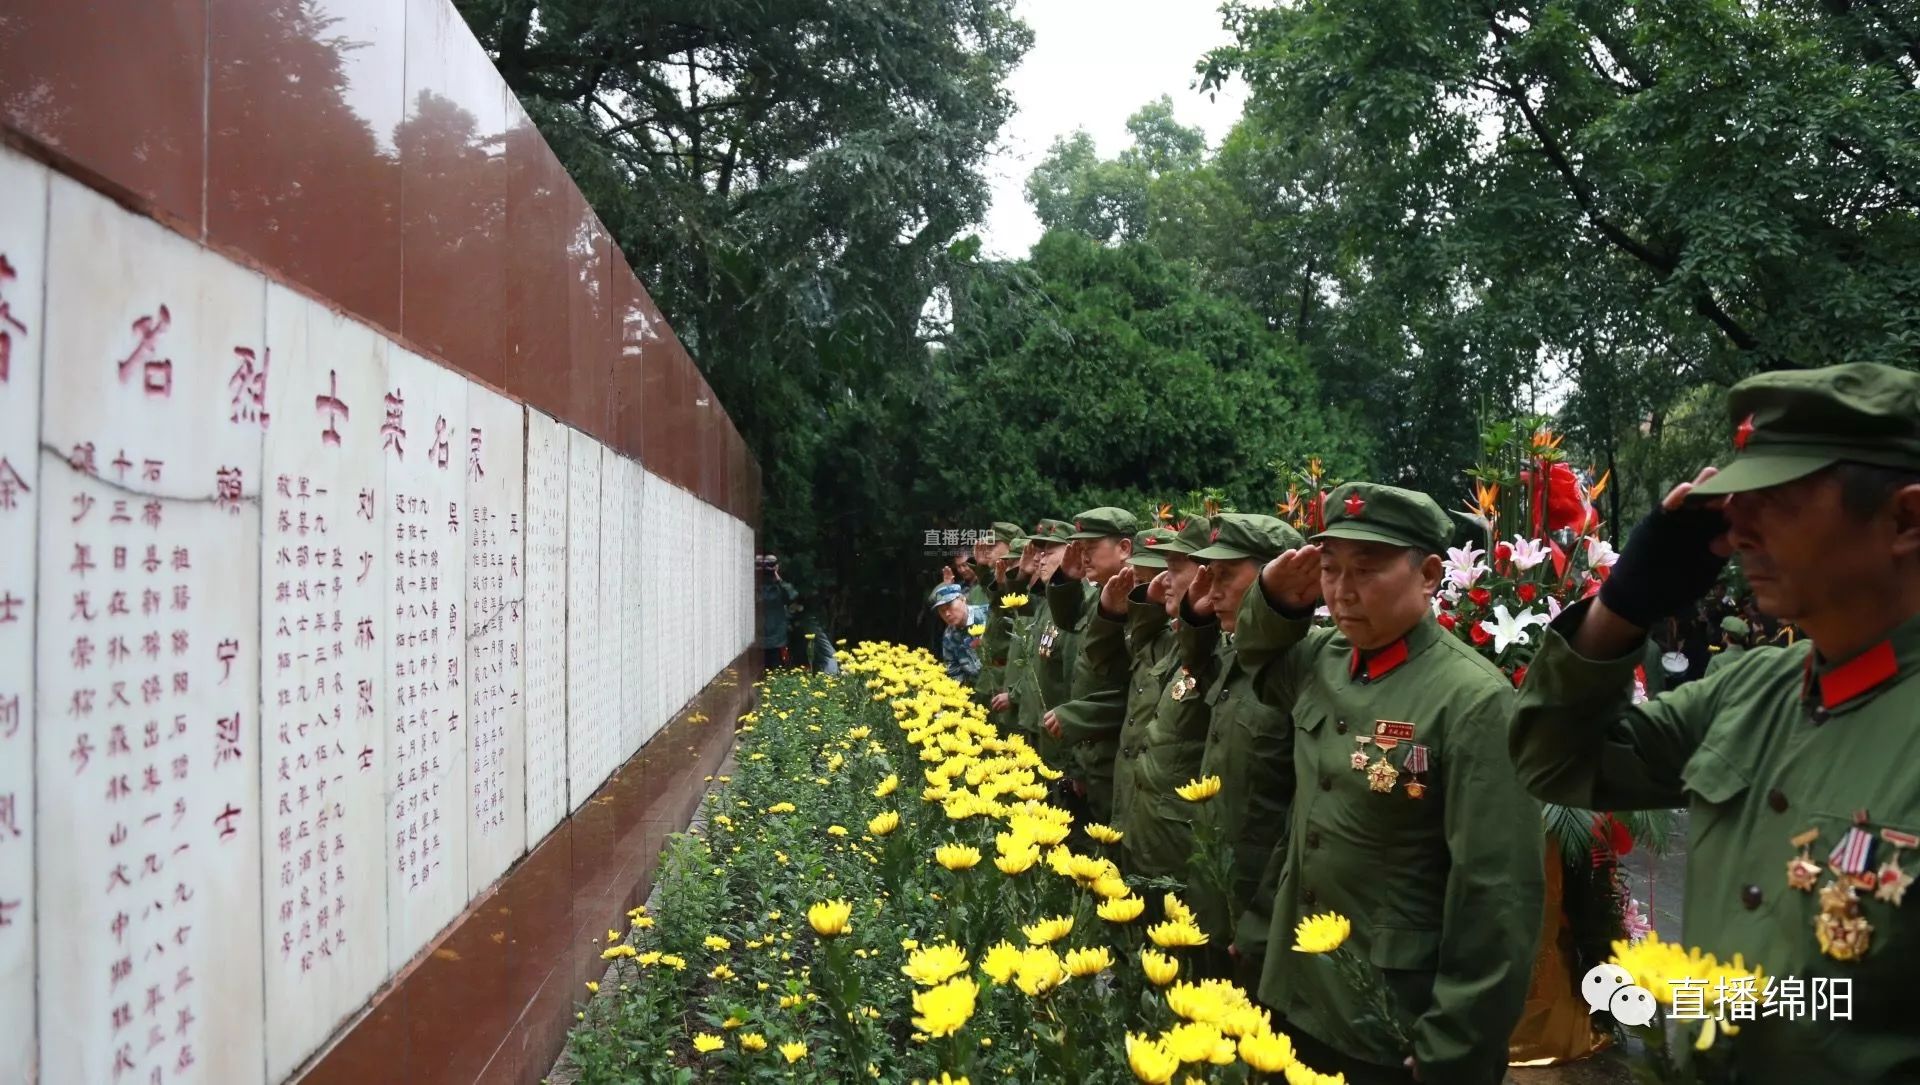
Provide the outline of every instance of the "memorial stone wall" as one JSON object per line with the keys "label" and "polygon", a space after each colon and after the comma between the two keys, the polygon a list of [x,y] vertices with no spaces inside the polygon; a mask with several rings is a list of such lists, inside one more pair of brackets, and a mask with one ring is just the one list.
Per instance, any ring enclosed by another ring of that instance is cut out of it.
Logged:
{"label": "memorial stone wall", "polygon": [[[169,0],[73,5],[31,0],[0,24],[0,1008],[0,1084],[205,1085],[539,1080],[562,1040],[599,932],[643,890],[664,835],[682,826],[755,677],[753,558],[759,470],[690,359],[446,0]],[[270,88],[295,63],[332,74],[304,98]],[[319,140],[347,118],[372,138]]]}

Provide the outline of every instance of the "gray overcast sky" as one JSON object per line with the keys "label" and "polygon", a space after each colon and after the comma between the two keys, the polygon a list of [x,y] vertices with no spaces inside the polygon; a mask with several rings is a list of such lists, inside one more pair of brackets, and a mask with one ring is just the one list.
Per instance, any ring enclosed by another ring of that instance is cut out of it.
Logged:
{"label": "gray overcast sky", "polygon": [[1195,89],[1195,65],[1206,51],[1229,40],[1218,11],[1218,0],[1020,0],[1016,10],[1034,31],[1035,43],[1009,82],[1018,110],[1003,131],[999,150],[988,168],[994,198],[982,231],[987,255],[1023,257],[1042,232],[1023,194],[1025,179],[1056,137],[1085,127],[1103,155],[1112,155],[1129,144],[1124,120],[1142,105],[1164,93],[1171,96],[1180,122],[1200,127],[1215,147],[1240,115],[1245,88],[1236,81],[1211,99]]}

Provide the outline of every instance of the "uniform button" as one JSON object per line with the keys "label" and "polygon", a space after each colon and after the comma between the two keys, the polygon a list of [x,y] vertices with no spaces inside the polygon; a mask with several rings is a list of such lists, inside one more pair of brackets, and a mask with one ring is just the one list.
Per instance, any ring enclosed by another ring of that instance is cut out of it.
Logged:
{"label": "uniform button", "polygon": [[1343,720],[1336,722],[1336,732],[1343,735],[1347,733],[1348,727],[1347,723]]}
{"label": "uniform button", "polygon": [[1780,789],[1774,788],[1769,791],[1766,802],[1775,813],[1785,813],[1789,806],[1788,799]]}
{"label": "uniform button", "polygon": [[1817,726],[1824,724],[1828,718],[1828,709],[1823,705],[1817,705],[1811,710],[1810,714],[1812,723]]}
{"label": "uniform button", "polygon": [[1330,775],[1323,775],[1320,779],[1320,786],[1323,791],[1330,791],[1332,786],[1332,779]]}
{"label": "uniform button", "polygon": [[1320,841],[1319,835],[1316,830],[1309,830],[1305,837],[1305,842],[1308,849],[1317,849],[1319,845]]}
{"label": "uniform button", "polygon": [[1761,887],[1756,884],[1749,884],[1742,889],[1740,895],[1742,905],[1749,910],[1754,910],[1762,903],[1763,895]]}
{"label": "uniform button", "polygon": [[1313,907],[1316,902],[1316,894],[1312,888],[1306,888],[1302,894],[1302,903],[1308,907]]}

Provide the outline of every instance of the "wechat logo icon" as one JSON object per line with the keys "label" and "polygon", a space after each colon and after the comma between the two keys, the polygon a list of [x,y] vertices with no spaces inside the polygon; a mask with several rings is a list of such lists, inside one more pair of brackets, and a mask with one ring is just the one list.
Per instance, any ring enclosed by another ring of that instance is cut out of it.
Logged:
{"label": "wechat logo icon", "polygon": [[1584,977],[1581,984],[1582,995],[1592,1012],[1607,1011],[1621,1024],[1631,1027],[1646,1025],[1654,1018],[1655,1001],[1647,989],[1632,983],[1632,977],[1620,966],[1608,963],[1595,966]]}

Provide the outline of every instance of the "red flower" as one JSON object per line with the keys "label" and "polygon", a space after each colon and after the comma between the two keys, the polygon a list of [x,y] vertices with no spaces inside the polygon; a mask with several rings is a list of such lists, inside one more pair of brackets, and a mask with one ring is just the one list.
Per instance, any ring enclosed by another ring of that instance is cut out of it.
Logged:
{"label": "red flower", "polygon": [[1486,630],[1483,622],[1477,621],[1470,628],[1469,635],[1471,642],[1476,646],[1483,646],[1490,642],[1492,638],[1491,634]]}
{"label": "red flower", "polygon": [[1592,829],[1596,842],[1618,856],[1629,854],[1633,847],[1633,840],[1630,832],[1625,824],[1610,813],[1595,814]]}
{"label": "red flower", "polygon": [[1595,594],[1599,591],[1600,585],[1600,581],[1591,576],[1587,576],[1584,580],[1581,594],[1581,598],[1586,598]]}
{"label": "red flower", "polygon": [[1517,586],[1516,591],[1518,596],[1523,603],[1530,603],[1535,599],[1537,592],[1537,586],[1531,583],[1522,583]]}
{"label": "red flower", "polygon": [[1524,683],[1528,668],[1524,665],[1519,665],[1512,673],[1511,677],[1513,684],[1516,688],[1520,688]]}
{"label": "red flower", "polygon": [[1531,528],[1536,537],[1566,528],[1582,534],[1597,525],[1597,516],[1582,485],[1570,464],[1560,461],[1550,465],[1545,474],[1545,527],[1541,524],[1542,503],[1539,499],[1543,477],[1536,467],[1522,471],[1523,482],[1535,495]]}
{"label": "red flower", "polygon": [[1482,608],[1487,607],[1491,601],[1491,593],[1485,588],[1474,588],[1469,591],[1468,595],[1470,600],[1476,605]]}
{"label": "red flower", "polygon": [[1439,605],[1442,610],[1446,611],[1450,611],[1454,609],[1455,603],[1450,599],[1443,595],[1439,597]]}
{"label": "red flower", "polygon": [[1510,560],[1512,555],[1512,545],[1503,541],[1496,544],[1494,548],[1494,557],[1497,562],[1504,564]]}
{"label": "red flower", "polygon": [[1457,617],[1451,613],[1444,611],[1436,616],[1436,621],[1444,628],[1449,631],[1453,631],[1457,623]]}

